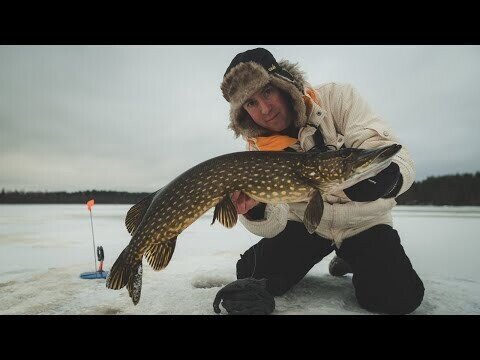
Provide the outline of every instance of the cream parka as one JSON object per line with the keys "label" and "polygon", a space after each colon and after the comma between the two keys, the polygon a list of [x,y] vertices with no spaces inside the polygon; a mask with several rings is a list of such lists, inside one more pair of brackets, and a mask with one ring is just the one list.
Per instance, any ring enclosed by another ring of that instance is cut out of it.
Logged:
{"label": "cream parka", "polygon": [[[388,123],[375,113],[354,87],[348,84],[328,83],[314,88],[319,105],[313,101],[311,110],[307,117],[307,125],[301,128],[298,135],[299,143],[296,144],[295,151],[307,151],[315,145],[313,135],[318,127],[322,134],[326,145],[332,145],[339,149],[343,146],[348,147],[369,149],[394,144],[401,144],[394,134]],[[396,204],[395,198],[381,199],[369,202],[354,202],[348,199],[343,191],[337,193],[324,195],[324,212],[320,223],[316,230],[317,234],[334,242],[336,246],[340,247],[343,240],[378,224],[387,224],[393,226],[391,210]],[[284,230],[288,220],[302,222],[307,202],[286,204],[267,204],[264,220],[250,220],[240,214],[239,219],[246,229],[258,236],[270,238],[275,236]],[[398,154],[393,157],[393,161],[398,164],[403,178],[403,184],[397,196],[409,189],[415,178],[415,166],[407,150],[404,145]],[[255,139],[244,138],[250,142],[248,149],[254,151],[259,149],[254,146]]]}

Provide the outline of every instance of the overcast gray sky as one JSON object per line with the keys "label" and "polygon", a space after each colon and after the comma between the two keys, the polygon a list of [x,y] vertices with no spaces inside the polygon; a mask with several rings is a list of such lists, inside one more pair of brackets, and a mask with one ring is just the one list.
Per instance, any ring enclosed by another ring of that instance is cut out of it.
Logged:
{"label": "overcast gray sky", "polygon": [[[245,149],[243,141],[235,138],[228,128],[228,104],[221,95],[220,84],[228,64],[237,53],[257,46],[219,46],[0,46],[0,188],[7,190],[43,191],[112,190],[137,191],[154,191],[197,163],[218,155]],[[418,181],[428,176],[480,171],[480,122],[477,108],[480,104],[480,46],[276,46],[262,45],[273,53],[276,58],[298,62],[307,75],[307,80],[314,85],[332,81],[350,83],[357,88],[373,109],[387,121],[415,161]]]}

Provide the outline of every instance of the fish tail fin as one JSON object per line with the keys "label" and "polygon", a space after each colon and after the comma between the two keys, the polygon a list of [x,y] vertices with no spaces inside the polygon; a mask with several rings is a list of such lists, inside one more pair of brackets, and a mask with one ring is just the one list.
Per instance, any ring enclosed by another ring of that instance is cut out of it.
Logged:
{"label": "fish tail fin", "polygon": [[142,282],[142,264],[141,260],[133,264],[127,263],[127,256],[129,252],[129,246],[127,246],[119,256],[113,265],[106,280],[106,287],[112,289],[120,289],[126,286],[133,303],[136,305],[140,298]]}
{"label": "fish tail fin", "polygon": [[135,306],[139,302],[141,293],[142,283],[142,276],[143,270],[142,263],[140,260],[135,266],[131,268],[131,273],[127,285],[127,289],[132,300]]}
{"label": "fish tail fin", "polygon": [[117,259],[113,265],[106,280],[106,287],[112,289],[121,289],[126,285],[129,278],[130,270],[130,266],[126,263],[127,255],[129,251],[129,246],[127,246],[122,252]]}

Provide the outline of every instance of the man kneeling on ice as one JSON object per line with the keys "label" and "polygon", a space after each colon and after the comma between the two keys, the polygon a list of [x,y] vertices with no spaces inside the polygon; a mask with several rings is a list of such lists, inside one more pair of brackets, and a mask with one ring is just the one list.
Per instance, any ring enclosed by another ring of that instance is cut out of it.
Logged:
{"label": "man kneeling on ice", "polygon": [[[302,223],[307,203],[275,204],[261,204],[240,191],[231,196],[240,220],[247,230],[263,238],[243,254],[237,262],[237,280],[221,289],[214,300],[214,311],[220,313],[220,302],[229,314],[268,314],[274,311],[275,305],[274,297],[284,294],[302,279],[312,267],[333,251],[337,253],[330,263],[329,269],[331,276],[341,276],[352,272],[352,281],[358,303],[363,308],[375,313],[398,314],[412,313],[421,303],[424,295],[424,286],[403,249],[397,231],[393,229],[391,209],[396,205],[395,197],[408,190],[414,180],[415,168],[405,146],[394,156],[391,164],[373,177],[361,181],[343,190],[325,195],[322,220],[312,235]],[[398,143],[387,123],[376,115],[353,87],[345,84],[329,83],[313,88],[306,80],[297,66],[284,60],[278,63],[268,50],[257,48],[236,55],[225,72],[221,88],[224,97],[230,104],[230,127],[237,137],[242,135],[250,151],[291,151],[304,152],[315,148],[321,151],[345,148],[371,149]]]}

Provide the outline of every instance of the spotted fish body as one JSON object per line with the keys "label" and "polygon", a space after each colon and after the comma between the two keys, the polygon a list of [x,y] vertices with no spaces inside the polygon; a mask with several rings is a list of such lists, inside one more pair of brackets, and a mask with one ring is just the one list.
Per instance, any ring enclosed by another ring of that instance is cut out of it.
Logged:
{"label": "spotted fish body", "polygon": [[208,160],[189,169],[161,189],[145,198],[128,211],[125,223],[128,230],[132,235],[132,239],[112,267],[107,282],[107,288],[119,289],[126,286],[135,305],[140,299],[142,271],[142,260],[144,256],[155,270],[161,270],[167,266],[174,252],[177,236],[209,209],[215,206],[214,218],[230,229],[236,224],[238,215],[229,195],[235,191],[241,191],[259,202],[276,204],[309,201],[304,220],[307,229],[312,233],[318,225],[323,211],[323,201],[320,194],[362,177],[372,176],[371,172],[386,167],[391,157],[401,148],[400,144],[374,150],[346,149],[324,153],[315,152],[301,153],[279,152],[242,152],[227,154]]}

